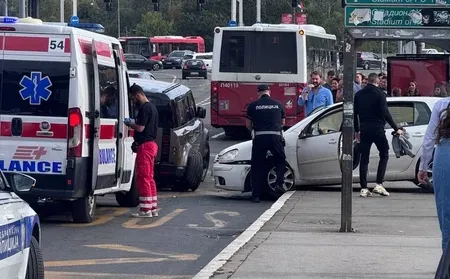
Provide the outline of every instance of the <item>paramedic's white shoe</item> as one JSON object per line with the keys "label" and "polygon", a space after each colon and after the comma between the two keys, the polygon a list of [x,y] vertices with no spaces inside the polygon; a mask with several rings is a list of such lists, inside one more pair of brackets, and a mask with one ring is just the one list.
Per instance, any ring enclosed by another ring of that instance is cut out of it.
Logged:
{"label": "paramedic's white shoe", "polygon": [[381,184],[376,184],[376,187],[374,188],[372,192],[378,194],[382,195],[383,196],[389,196],[389,192],[387,191],[386,190]]}
{"label": "paramedic's white shoe", "polygon": [[367,197],[372,196],[372,193],[368,190],[370,189],[364,188],[362,190],[361,188],[360,195],[362,197]]}
{"label": "paramedic's white shoe", "polygon": [[158,213],[160,209],[158,208],[156,209],[151,210],[151,212],[153,216],[153,217],[157,217],[160,215]]}
{"label": "paramedic's white shoe", "polygon": [[152,218],[154,215],[153,216],[152,211],[145,212],[143,211],[138,211],[137,213],[133,213],[132,216],[138,218]]}

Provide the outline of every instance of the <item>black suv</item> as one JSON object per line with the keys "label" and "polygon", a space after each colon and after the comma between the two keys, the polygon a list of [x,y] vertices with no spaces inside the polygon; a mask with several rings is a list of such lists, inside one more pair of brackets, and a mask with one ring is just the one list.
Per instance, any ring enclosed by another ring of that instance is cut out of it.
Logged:
{"label": "black suv", "polygon": [[166,69],[170,69],[174,68],[181,69],[183,64],[184,58],[187,55],[192,55],[195,53],[189,50],[175,50],[177,51],[172,51],[166,58],[162,59],[163,68]]}
{"label": "black suv", "polygon": [[155,168],[155,178],[158,188],[164,188],[171,187],[173,190],[182,191],[190,190],[195,191],[206,177],[208,170],[210,157],[209,132],[202,120],[206,115],[206,109],[202,107],[196,107],[192,91],[187,87],[179,83],[170,83],[161,81],[137,79],[130,78],[130,84],[136,83],[142,87],[146,95],[157,107],[159,116],[159,126],[157,138],[158,152]]}
{"label": "black suv", "polygon": [[[357,67],[361,67],[366,70],[373,68],[381,68],[381,57],[374,53],[370,52],[357,52]],[[386,61],[387,60],[383,59],[383,69],[385,69],[386,65]]]}

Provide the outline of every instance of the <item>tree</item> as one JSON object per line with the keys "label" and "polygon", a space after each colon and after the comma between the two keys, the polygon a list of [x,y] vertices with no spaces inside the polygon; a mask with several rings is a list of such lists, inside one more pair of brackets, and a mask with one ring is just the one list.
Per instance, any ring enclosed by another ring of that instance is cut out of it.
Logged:
{"label": "tree", "polygon": [[168,20],[164,19],[162,13],[158,12],[148,12],[142,15],[141,22],[136,25],[136,31],[137,35],[148,36],[152,36],[169,35],[173,34],[173,25],[174,25],[173,21]]}

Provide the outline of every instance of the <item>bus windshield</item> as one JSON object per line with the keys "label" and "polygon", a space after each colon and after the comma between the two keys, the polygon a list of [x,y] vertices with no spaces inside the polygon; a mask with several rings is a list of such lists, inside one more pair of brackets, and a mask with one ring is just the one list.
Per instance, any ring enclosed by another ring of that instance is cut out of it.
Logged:
{"label": "bus windshield", "polygon": [[296,32],[266,32],[244,31],[238,31],[224,30],[222,40],[220,60],[220,72],[237,73],[263,73],[286,74],[298,74],[297,63],[297,55]]}

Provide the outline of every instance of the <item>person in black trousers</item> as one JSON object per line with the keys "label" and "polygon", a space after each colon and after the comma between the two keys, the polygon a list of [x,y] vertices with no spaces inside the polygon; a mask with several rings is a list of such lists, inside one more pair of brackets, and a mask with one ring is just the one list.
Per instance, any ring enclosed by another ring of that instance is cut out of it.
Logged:
{"label": "person in black trousers", "polygon": [[277,180],[274,187],[277,192],[284,192],[287,190],[284,186],[285,160],[286,158],[284,148],[284,139],[282,135],[282,128],[285,123],[285,113],[282,104],[270,97],[270,88],[266,85],[261,85],[257,87],[259,99],[249,104],[246,117],[246,127],[254,134],[252,149],[251,163],[252,181],[252,202],[260,202],[261,188],[266,183],[267,175],[267,152],[270,151],[276,168]]}
{"label": "person in black trousers", "polygon": [[356,93],[354,100],[354,119],[355,137],[360,143],[360,148],[361,156],[359,168],[360,182],[361,187],[360,196],[365,197],[373,195],[367,187],[367,175],[371,147],[374,142],[378,150],[380,158],[377,171],[376,185],[372,192],[385,196],[389,196],[389,192],[383,187],[383,183],[389,156],[389,145],[385,133],[384,127],[387,121],[397,134],[401,135],[404,132],[395,123],[388,109],[386,95],[378,86],[380,79],[376,73],[371,73],[368,78],[368,84],[362,89]]}

